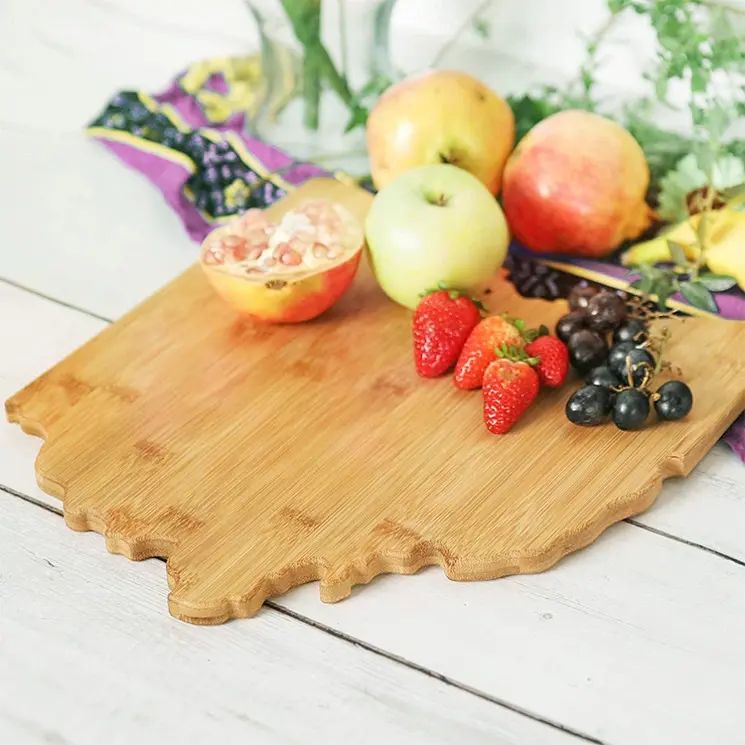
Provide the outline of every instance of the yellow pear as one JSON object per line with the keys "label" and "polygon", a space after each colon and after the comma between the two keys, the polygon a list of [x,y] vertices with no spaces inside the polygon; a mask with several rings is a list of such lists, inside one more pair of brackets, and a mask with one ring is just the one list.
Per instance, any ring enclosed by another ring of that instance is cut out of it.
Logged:
{"label": "yellow pear", "polygon": [[[705,263],[712,272],[733,276],[741,288],[745,290],[745,212],[726,208],[711,211],[707,228],[707,248]],[[645,263],[649,264],[672,261],[668,241],[673,241],[680,245],[689,260],[697,259],[700,252],[697,232],[701,218],[701,214],[696,214],[666,230],[656,238],[636,244],[623,254],[621,258],[623,264],[628,266]]]}
{"label": "yellow pear", "polygon": [[642,264],[650,264],[673,261],[668,243],[670,240],[680,244],[689,260],[698,258],[699,250],[696,244],[697,238],[696,230],[699,222],[699,215],[695,215],[690,218],[666,229],[659,235],[652,239],[635,244],[621,256],[622,263],[627,266]]}
{"label": "yellow pear", "polygon": [[734,277],[741,289],[745,290],[745,212],[732,210],[723,210],[722,221],[712,224],[711,233],[711,240],[705,257],[708,268],[713,272]]}

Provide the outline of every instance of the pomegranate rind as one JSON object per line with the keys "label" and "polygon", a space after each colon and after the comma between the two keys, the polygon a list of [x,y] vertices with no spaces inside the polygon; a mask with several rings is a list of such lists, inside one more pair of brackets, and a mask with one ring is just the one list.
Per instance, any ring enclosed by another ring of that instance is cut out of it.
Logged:
{"label": "pomegranate rind", "polygon": [[296,323],[313,319],[327,310],[338,301],[350,286],[358,269],[361,253],[361,248],[346,260],[327,269],[295,278],[275,279],[263,277],[259,279],[237,276],[208,265],[202,265],[209,281],[218,294],[238,312],[266,322],[277,323]]}
{"label": "pomegranate rind", "polygon": [[228,260],[216,260],[214,247],[223,243],[232,236],[240,236],[244,225],[239,219],[212,231],[203,242],[200,262],[208,280],[219,296],[242,315],[249,316],[261,321],[273,323],[296,323],[313,319],[327,310],[338,301],[352,283],[360,262],[364,241],[360,227],[358,244],[353,248],[347,246],[344,252],[337,260],[325,263],[319,266],[285,267],[279,272],[241,272],[238,265]]}

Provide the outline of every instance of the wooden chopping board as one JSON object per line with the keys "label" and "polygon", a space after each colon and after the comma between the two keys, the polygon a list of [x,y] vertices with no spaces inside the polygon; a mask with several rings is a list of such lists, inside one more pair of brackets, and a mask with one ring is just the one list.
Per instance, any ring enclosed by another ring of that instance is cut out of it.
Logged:
{"label": "wooden chopping board", "polygon": [[[698,318],[675,319],[670,355],[694,390],[695,408],[686,421],[651,425],[639,432],[621,432],[611,425],[586,430],[567,423],[562,407],[576,384],[545,392],[510,435],[490,436],[481,422],[481,394],[457,391],[448,377],[425,381],[416,376],[411,358],[410,313],[385,299],[365,266],[340,304],[314,322],[292,326],[266,326],[239,319],[212,291],[196,265],[6,402],[8,418],[44,440],[35,468],[42,489],[62,499],[68,526],[103,533],[109,550],[137,560],[153,556],[167,557],[170,613],[193,623],[215,623],[256,613],[265,599],[304,582],[320,580],[321,599],[333,603],[382,572],[412,573],[426,565],[439,564],[451,580],[476,580],[544,570],[568,553],[591,543],[608,525],[649,507],[667,476],[687,474],[745,406],[745,324]],[[502,278],[495,278],[482,298],[490,309],[550,325],[566,310],[566,303],[524,299]],[[321,179],[308,183],[271,208],[275,214],[306,198],[323,196],[343,202],[362,219],[371,195],[354,187]]]}

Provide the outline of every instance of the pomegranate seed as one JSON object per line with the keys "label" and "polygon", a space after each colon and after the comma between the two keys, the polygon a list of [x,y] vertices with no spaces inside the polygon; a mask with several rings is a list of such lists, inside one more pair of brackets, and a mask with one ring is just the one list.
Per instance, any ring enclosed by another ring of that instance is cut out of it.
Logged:
{"label": "pomegranate seed", "polygon": [[323,258],[327,257],[328,251],[327,247],[323,243],[315,242],[312,247],[312,251],[313,255],[317,258]]}
{"label": "pomegranate seed", "polygon": [[249,246],[242,237],[234,235],[227,235],[223,240],[223,245],[226,251],[232,254],[233,259],[240,261],[244,259]]}
{"label": "pomegranate seed", "polygon": [[245,239],[251,243],[262,242],[266,240],[266,235],[263,228],[259,228],[252,226],[250,230],[246,231],[244,234]]}
{"label": "pomegranate seed", "polygon": [[290,247],[300,254],[303,255],[310,249],[313,243],[313,238],[309,241],[302,240],[296,236],[289,240]]}
{"label": "pomegranate seed", "polygon": [[292,266],[296,266],[302,263],[302,256],[296,251],[292,249],[289,249],[281,255],[280,260],[282,264]]}
{"label": "pomegranate seed", "polygon": [[263,249],[259,246],[256,246],[251,248],[246,255],[246,259],[254,261],[260,258],[261,254],[263,253]]}
{"label": "pomegranate seed", "polygon": [[282,242],[277,244],[273,251],[273,256],[278,259],[281,259],[282,255],[289,250],[291,250],[291,245],[287,242]]}

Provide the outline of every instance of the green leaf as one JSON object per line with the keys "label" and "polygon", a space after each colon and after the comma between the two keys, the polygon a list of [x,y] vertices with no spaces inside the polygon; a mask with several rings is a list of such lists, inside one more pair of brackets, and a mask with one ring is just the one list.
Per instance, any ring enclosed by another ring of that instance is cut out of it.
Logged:
{"label": "green leaf", "polygon": [[667,307],[667,301],[677,288],[678,284],[674,277],[666,275],[653,284],[652,292],[657,295],[658,306],[661,310],[665,310]]}
{"label": "green leaf", "polygon": [[737,280],[733,277],[727,275],[723,275],[711,273],[701,273],[698,277],[698,282],[711,292],[721,292],[729,290],[737,284]]}
{"label": "green leaf", "polygon": [[525,330],[525,321],[522,319],[512,319],[512,324],[519,332],[523,333]]}
{"label": "green leaf", "polygon": [[531,342],[541,336],[545,336],[549,334],[549,330],[547,326],[542,323],[538,328],[534,328],[523,331],[521,333],[526,342]]}
{"label": "green leaf", "polygon": [[706,90],[709,82],[709,77],[702,68],[693,68],[691,74],[691,90],[695,92],[702,92]]}
{"label": "green leaf", "polygon": [[480,38],[484,39],[488,39],[490,35],[490,25],[487,19],[482,17],[478,17],[473,20],[473,28],[475,32]]}
{"label": "green leaf", "polygon": [[672,240],[668,240],[667,243],[674,263],[679,267],[688,268],[688,263],[685,251],[685,247],[681,244]]}
{"label": "green leaf", "polygon": [[357,98],[358,102],[366,98],[373,96],[377,97],[385,91],[392,83],[391,79],[384,75],[376,74],[361,88],[357,94]]}
{"label": "green leaf", "polygon": [[647,273],[638,279],[631,283],[631,287],[640,291],[645,296],[650,294],[653,284],[653,280]]}
{"label": "green leaf", "polygon": [[516,136],[517,143],[534,125],[563,108],[560,102],[561,93],[547,86],[533,94],[518,96],[511,96],[507,99],[515,118]]}
{"label": "green leaf", "polygon": [[739,198],[745,196],[745,182],[724,189],[721,193],[723,199],[728,202]]}
{"label": "green leaf", "polygon": [[656,293],[657,297],[658,310],[665,311],[667,308],[667,301],[671,293],[667,291],[660,290]]}
{"label": "green leaf", "polygon": [[713,313],[718,313],[719,309],[711,293],[703,284],[696,282],[685,282],[680,284],[680,291],[688,302],[695,307]]}
{"label": "green leaf", "polygon": [[[693,152],[678,160],[674,167],[666,172],[659,182],[660,192],[658,196],[658,213],[661,218],[670,222],[679,222],[688,217],[687,197],[692,192],[702,188],[707,185],[707,176]],[[713,163],[712,179],[714,187],[725,194],[729,191],[729,187],[742,186],[745,193],[745,163],[742,158],[735,155],[721,154]]]}
{"label": "green leaf", "polygon": [[364,126],[367,120],[369,113],[367,109],[358,105],[354,105],[351,111],[349,120],[347,121],[344,132],[346,133],[351,131],[360,126]]}

